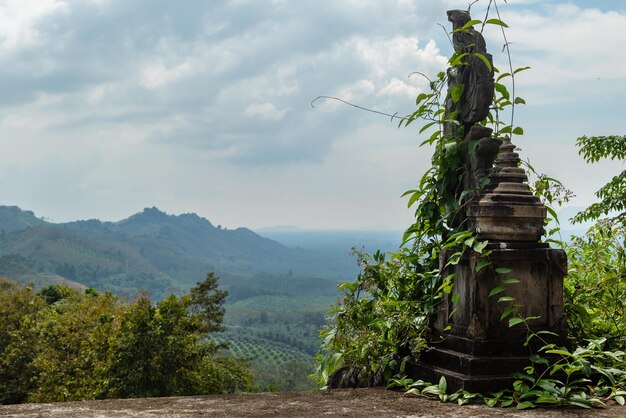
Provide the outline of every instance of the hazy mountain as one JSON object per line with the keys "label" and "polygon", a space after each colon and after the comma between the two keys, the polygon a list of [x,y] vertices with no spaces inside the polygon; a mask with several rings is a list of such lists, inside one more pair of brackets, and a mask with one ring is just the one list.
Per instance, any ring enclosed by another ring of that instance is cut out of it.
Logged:
{"label": "hazy mountain", "polygon": [[[288,281],[306,277],[318,277],[328,279],[332,282],[349,279],[355,274],[355,263],[346,255],[330,255],[326,252],[292,248],[261,236],[246,228],[226,229],[214,226],[210,221],[195,214],[169,215],[155,208],[148,208],[119,222],[103,222],[96,219],[58,224],[50,223],[38,218],[31,212],[14,207],[0,206],[0,231],[4,230],[0,244],[0,274],[24,282],[32,282],[43,285],[52,277],[64,279],[100,289],[131,295],[141,290],[148,290],[156,299],[172,291],[183,291],[203,278],[208,271],[214,271],[220,276],[225,287],[247,292],[258,287],[250,284],[255,277],[267,283],[267,274]],[[248,291],[241,285],[247,283]]]}
{"label": "hazy mountain", "polygon": [[44,220],[37,218],[32,211],[24,211],[16,206],[0,206],[0,232],[11,232],[33,227],[44,225],[47,223]]}

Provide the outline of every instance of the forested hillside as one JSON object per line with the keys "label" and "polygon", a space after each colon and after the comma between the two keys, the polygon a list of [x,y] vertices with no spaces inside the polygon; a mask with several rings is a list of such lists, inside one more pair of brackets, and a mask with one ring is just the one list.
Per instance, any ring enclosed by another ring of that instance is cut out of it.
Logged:
{"label": "forested hillside", "polygon": [[[101,291],[109,290],[117,294],[131,296],[141,291],[148,292],[156,301],[171,293],[182,293],[210,270],[219,274],[226,288],[232,288],[230,297],[239,298],[238,290],[249,294],[248,285],[255,289],[254,276],[260,273],[285,275],[287,281],[303,277],[320,277],[337,281],[354,273],[355,265],[345,252],[334,257],[319,251],[290,248],[259,235],[246,228],[228,229],[216,226],[195,214],[169,215],[155,208],[150,208],[118,222],[103,222],[95,219],[58,224],[50,223],[36,217],[32,212],[13,207],[1,206],[0,211],[0,274],[22,283],[32,283],[39,287],[60,282],[96,288]],[[246,289],[240,285],[246,282]]]}
{"label": "forested hillside", "polygon": [[228,291],[224,321],[226,332],[213,336],[217,340],[230,343],[230,352],[236,357],[248,359],[255,372],[257,387],[261,390],[291,390],[311,388],[314,384],[305,377],[313,370],[313,357],[319,346],[318,332],[324,321],[324,315],[337,297],[337,283],[352,278],[359,269],[350,251],[350,247],[394,248],[394,232],[334,231],[263,231],[271,240],[245,228],[226,229],[194,214],[170,215],[151,207],[118,222],[105,222],[95,219],[56,224],[37,217],[33,212],[16,207],[0,206],[0,275],[25,285],[33,284],[35,292],[47,286],[61,284],[81,290],[93,288],[101,292],[110,292],[132,301],[139,295],[149,295],[154,305],[171,294],[182,295],[209,272],[214,272],[219,278],[220,288]]}

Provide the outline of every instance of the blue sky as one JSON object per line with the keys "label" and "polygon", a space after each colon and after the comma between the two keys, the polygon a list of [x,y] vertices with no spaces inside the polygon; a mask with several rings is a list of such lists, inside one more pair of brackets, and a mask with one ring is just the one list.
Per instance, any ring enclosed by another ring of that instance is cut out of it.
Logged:
{"label": "blue sky", "polygon": [[[418,126],[399,130],[390,120],[329,101],[319,101],[314,109],[309,102],[319,95],[331,95],[384,112],[406,114],[413,110],[415,96],[428,87],[420,77],[407,77],[413,70],[433,75],[444,68],[451,48],[441,24],[447,25],[445,10],[466,7],[468,2],[408,0],[258,1],[244,0],[196,2],[97,0],[42,0],[35,2],[0,0],[0,204],[14,204],[56,221],[93,218],[118,220],[151,205],[171,213],[196,212],[219,225],[258,227],[293,225],[308,228],[406,227],[413,215],[399,195],[411,187],[429,164],[430,150],[419,146]],[[593,201],[593,192],[625,165],[619,161],[586,166],[573,146],[579,135],[626,134],[623,100],[626,95],[626,5],[621,1],[564,1],[502,0],[497,3],[506,23],[515,66],[532,66],[517,78],[517,92],[529,105],[517,109],[515,124],[523,126],[526,134],[514,141],[539,170],[559,178],[578,195],[571,205],[583,206]],[[493,26],[484,33],[497,66],[505,66],[501,35]],[[482,0],[472,7],[474,17],[482,18],[488,1]]]}

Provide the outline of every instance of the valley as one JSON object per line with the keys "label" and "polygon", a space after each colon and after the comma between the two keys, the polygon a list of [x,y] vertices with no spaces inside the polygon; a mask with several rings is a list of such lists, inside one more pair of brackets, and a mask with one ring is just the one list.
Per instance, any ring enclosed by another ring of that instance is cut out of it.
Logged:
{"label": "valley", "polygon": [[217,341],[230,343],[229,354],[247,359],[254,370],[259,390],[303,390],[315,386],[306,376],[313,371],[313,358],[320,345],[318,331],[326,322],[325,314],[338,297],[337,283],[354,279],[359,270],[350,248],[390,251],[398,247],[401,231],[336,231],[302,230],[295,228],[252,231],[246,228],[228,229],[213,225],[210,221],[195,214],[170,215],[151,207],[118,222],[105,222],[95,219],[56,224],[43,220],[30,211],[13,206],[0,206],[0,275],[22,284],[31,284],[37,289],[56,284],[85,289],[90,287],[102,292],[109,291],[130,301],[139,294],[150,294],[152,301],[159,301],[171,293],[182,294],[212,270],[219,278],[219,286],[229,292],[226,303],[225,332],[210,336]]}

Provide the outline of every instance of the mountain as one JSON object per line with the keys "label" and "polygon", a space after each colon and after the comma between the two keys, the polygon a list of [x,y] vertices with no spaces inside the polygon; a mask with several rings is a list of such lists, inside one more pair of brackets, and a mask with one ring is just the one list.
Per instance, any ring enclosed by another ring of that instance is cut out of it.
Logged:
{"label": "mountain", "polygon": [[353,277],[356,265],[347,257],[333,256],[320,251],[292,248],[261,236],[246,228],[228,229],[214,226],[210,221],[195,214],[169,215],[153,207],[117,222],[105,222],[95,219],[56,224],[39,219],[31,212],[15,207],[0,206],[0,229],[2,236],[0,243],[0,274],[19,281],[45,285],[54,277],[54,281],[63,280],[131,296],[140,291],[149,291],[154,298],[160,298],[172,292],[184,291],[203,278],[208,271],[216,272],[227,289],[236,290],[247,293],[259,287],[253,284],[255,277],[261,282],[267,282],[267,274],[289,281],[306,277],[317,277],[335,282]]}
{"label": "mountain", "polygon": [[0,206],[0,232],[4,233],[17,231],[31,227],[41,226],[47,224],[44,220],[37,218],[32,211],[24,211],[16,206]]}

